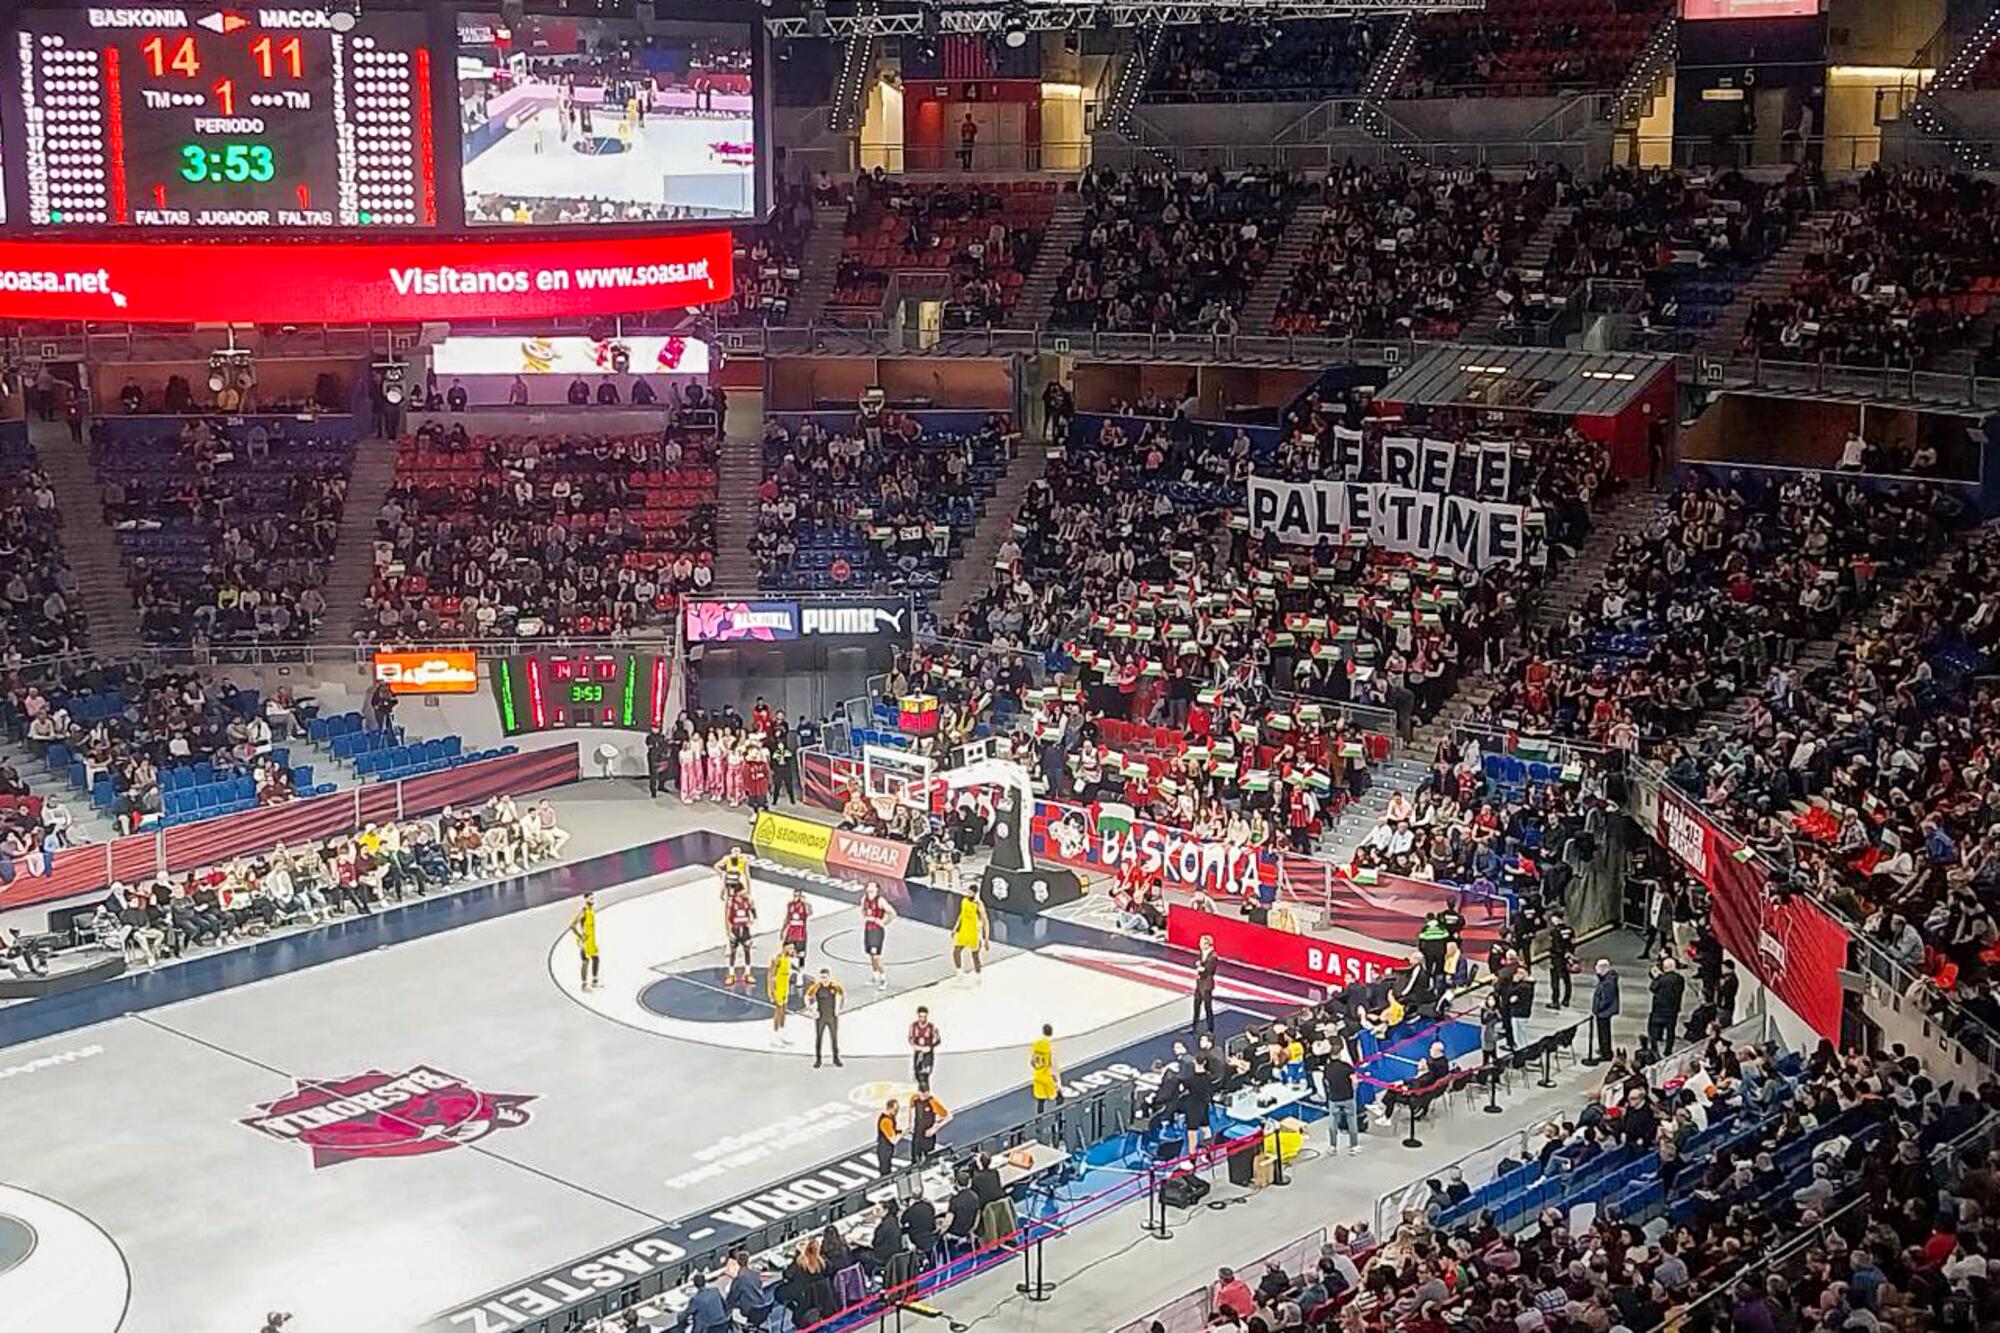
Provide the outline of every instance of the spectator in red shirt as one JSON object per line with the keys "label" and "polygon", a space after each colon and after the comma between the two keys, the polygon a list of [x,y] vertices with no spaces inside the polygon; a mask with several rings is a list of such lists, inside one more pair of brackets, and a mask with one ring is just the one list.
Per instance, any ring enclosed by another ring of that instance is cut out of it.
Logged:
{"label": "spectator in red shirt", "polygon": [[1233,1269],[1225,1267],[1219,1269],[1213,1300],[1214,1309],[1230,1309],[1246,1320],[1255,1311],[1255,1298],[1249,1286],[1237,1277]]}

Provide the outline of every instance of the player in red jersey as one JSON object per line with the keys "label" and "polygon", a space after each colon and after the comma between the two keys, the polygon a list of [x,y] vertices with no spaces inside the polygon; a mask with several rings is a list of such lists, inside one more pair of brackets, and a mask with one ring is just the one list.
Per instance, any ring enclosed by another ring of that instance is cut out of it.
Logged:
{"label": "player in red jersey", "polygon": [[883,894],[879,886],[871,883],[864,888],[860,909],[864,925],[864,948],[868,958],[873,982],[879,989],[888,986],[881,958],[888,923],[897,917],[896,911]]}
{"label": "player in red jersey", "polygon": [[733,986],[737,973],[736,964],[739,954],[742,960],[742,978],[746,988],[752,984],[754,977],[751,948],[751,942],[757,911],[747,885],[732,885],[726,892],[723,910],[728,944],[724,985]]}
{"label": "player in red jersey", "polygon": [[802,889],[795,887],[791,897],[785,905],[781,940],[784,947],[791,952],[796,960],[802,964],[806,958],[808,938],[808,923],[812,913],[812,908]]}

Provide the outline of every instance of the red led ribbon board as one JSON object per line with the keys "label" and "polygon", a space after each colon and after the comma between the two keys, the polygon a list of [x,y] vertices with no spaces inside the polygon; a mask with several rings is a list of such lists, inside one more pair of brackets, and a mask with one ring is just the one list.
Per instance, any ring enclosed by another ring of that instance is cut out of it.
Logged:
{"label": "red led ribbon board", "polygon": [[538,318],[702,306],[729,298],[732,290],[732,244],[728,231],[653,236],[531,240],[475,244],[461,242],[169,243],[26,241],[0,243],[0,318],[185,323],[402,322],[459,318]]}

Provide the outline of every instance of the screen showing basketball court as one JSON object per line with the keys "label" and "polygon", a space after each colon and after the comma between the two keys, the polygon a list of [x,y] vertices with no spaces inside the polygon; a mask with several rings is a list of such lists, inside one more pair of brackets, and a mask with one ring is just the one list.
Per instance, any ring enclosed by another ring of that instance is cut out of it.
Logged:
{"label": "screen showing basketball court", "polygon": [[510,24],[498,11],[467,11],[458,16],[456,64],[461,121],[462,179],[467,223],[474,226],[551,226],[752,218],[758,215],[759,146],[755,109],[757,29],[747,22],[659,22],[530,15]]}

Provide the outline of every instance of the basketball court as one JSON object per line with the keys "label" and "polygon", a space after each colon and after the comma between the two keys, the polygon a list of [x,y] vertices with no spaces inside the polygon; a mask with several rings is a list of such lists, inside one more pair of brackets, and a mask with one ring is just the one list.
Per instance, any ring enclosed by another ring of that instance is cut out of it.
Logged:
{"label": "basketball court", "polygon": [[[723,986],[718,882],[709,864],[735,841],[704,831],[314,931],[125,980],[117,996],[56,1006],[27,1024],[20,1011],[0,1011],[0,1140],[8,1144],[8,1187],[0,1193],[0,1309],[21,1327],[97,1333],[243,1333],[271,1310],[294,1310],[309,1329],[510,1328],[501,1315],[534,1308],[488,1303],[531,1277],[612,1248],[630,1264],[740,1228],[782,1215],[787,1181],[868,1179],[874,1112],[909,1089],[908,1023],[927,1004],[943,1036],[934,1085],[970,1139],[1024,1119],[1028,1042],[1051,1022],[1067,1078],[1108,1069],[1133,1078],[1188,1020],[1187,971],[1158,950],[1074,923],[999,916],[981,980],[955,979],[948,958],[952,894],[895,886],[885,989],[871,986],[859,939],[858,885],[757,863],[759,990]],[[774,1047],[761,984],[793,888],[813,905],[806,976],[826,966],[847,989],[840,1067],[813,1068],[810,1018],[790,1016],[791,1047]],[[583,992],[569,923],[582,892],[598,892],[603,987]],[[1223,998],[1276,1012],[1301,997],[1237,981]]]}

